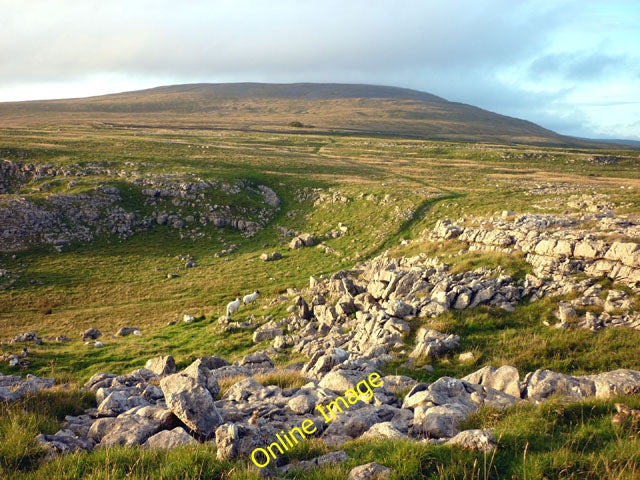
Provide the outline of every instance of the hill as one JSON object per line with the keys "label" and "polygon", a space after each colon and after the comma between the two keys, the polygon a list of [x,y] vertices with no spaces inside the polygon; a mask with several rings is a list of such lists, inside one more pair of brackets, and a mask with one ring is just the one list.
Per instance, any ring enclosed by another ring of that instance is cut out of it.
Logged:
{"label": "hill", "polygon": [[262,132],[294,132],[370,135],[385,135],[445,140],[559,146],[594,146],[593,142],[562,136],[528,121],[497,114],[466,104],[451,102],[431,94],[403,88],[368,85],[300,83],[290,84],[233,83],[229,84],[196,84],[167,86],[138,91],[77,99],[0,103],[0,127],[95,124],[104,124],[120,127],[128,126],[157,128],[218,129],[243,130]]}

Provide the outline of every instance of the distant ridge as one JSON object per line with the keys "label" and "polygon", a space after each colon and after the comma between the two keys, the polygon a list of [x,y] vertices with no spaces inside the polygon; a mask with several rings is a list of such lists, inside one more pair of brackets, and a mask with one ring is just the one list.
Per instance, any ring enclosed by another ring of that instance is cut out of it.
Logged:
{"label": "distant ridge", "polygon": [[446,100],[431,94],[406,88],[362,84],[314,83],[272,84],[246,82],[246,83],[198,84],[188,84],[168,86],[163,86],[131,93],[168,93],[195,92],[208,95],[217,98],[231,99],[252,98],[310,99],[378,98],[403,99],[439,102],[446,102]]}
{"label": "distant ridge", "polygon": [[114,127],[216,129],[327,134],[383,135],[442,140],[583,147],[602,146],[592,141],[566,137],[528,121],[496,114],[470,105],[452,102],[431,94],[410,89],[386,86],[328,83],[301,83],[287,84],[241,83],[212,84],[201,83],[155,87],[151,89],[85,98],[37,101],[0,103],[0,127],[69,125],[74,124],[106,125]]}

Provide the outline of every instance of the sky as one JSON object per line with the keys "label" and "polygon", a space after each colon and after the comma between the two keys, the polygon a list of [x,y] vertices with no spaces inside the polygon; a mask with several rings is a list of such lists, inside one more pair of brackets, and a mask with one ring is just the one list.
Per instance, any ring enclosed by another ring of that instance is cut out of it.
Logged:
{"label": "sky", "polygon": [[174,0],[0,0],[0,101],[82,97],[176,84],[208,82],[327,82],[390,85],[416,89],[506,115],[526,119],[563,134],[583,137],[640,139],[640,0]]}

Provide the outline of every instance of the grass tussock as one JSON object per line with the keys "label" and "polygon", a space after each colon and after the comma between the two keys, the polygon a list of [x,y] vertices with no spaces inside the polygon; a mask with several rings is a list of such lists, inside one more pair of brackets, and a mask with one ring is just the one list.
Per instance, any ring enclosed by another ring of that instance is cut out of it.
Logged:
{"label": "grass tussock", "polygon": [[306,384],[307,382],[306,378],[298,371],[288,371],[279,370],[275,371],[256,375],[255,378],[258,382],[265,386],[274,385],[282,389],[293,388],[299,388]]}

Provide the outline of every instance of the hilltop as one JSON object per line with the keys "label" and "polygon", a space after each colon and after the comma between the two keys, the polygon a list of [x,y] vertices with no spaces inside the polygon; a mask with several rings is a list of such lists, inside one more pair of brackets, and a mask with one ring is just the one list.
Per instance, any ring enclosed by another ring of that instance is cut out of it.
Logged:
{"label": "hilltop", "polygon": [[0,103],[0,127],[68,125],[110,125],[116,127],[131,127],[241,130],[258,132],[377,135],[508,144],[530,144],[554,146],[594,147],[593,142],[560,135],[528,121],[497,114],[470,105],[448,101],[432,94],[404,88],[368,85],[319,83],[275,84],[251,83],[230,83],[226,84],[194,84],[167,86],[138,91],[76,99]]}

